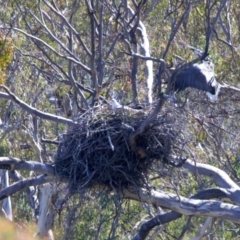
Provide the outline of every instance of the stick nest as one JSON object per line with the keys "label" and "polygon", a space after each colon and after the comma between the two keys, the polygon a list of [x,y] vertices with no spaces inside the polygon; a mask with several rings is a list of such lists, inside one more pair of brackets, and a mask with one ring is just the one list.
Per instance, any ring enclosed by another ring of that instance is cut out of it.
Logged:
{"label": "stick nest", "polygon": [[179,130],[174,123],[174,119],[166,114],[158,117],[148,125],[144,132],[136,138],[136,147],[132,149],[129,142],[131,136],[146,118],[148,114],[137,114],[127,115],[123,112],[104,111],[104,115],[101,110],[93,112],[84,115],[78,119],[78,124],[70,127],[67,133],[62,136],[55,158],[55,166],[57,175],[68,180],[70,190],[74,192],[95,185],[104,185],[111,188],[120,189],[124,187],[135,186],[141,187],[146,186],[148,177],[158,162],[162,162],[169,163],[169,156],[175,148],[175,143]]}

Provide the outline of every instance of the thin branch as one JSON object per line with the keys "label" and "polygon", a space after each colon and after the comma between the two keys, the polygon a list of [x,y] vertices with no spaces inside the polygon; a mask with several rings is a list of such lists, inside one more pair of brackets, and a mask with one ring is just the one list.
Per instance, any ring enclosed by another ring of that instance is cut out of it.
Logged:
{"label": "thin branch", "polygon": [[32,177],[21,180],[0,191],[0,200],[2,200],[11,195],[17,192],[30,186],[35,186],[40,185],[45,183],[50,182],[53,180],[53,177],[49,177],[45,174],[35,177]]}
{"label": "thin branch", "polygon": [[52,39],[65,51],[72,57],[75,58],[75,56],[72,52],[72,51],[68,50],[70,49],[68,48],[53,34],[47,26],[44,20],[43,13],[44,11],[41,9],[39,9],[41,18],[41,21],[32,11],[28,10],[29,12],[32,16],[46,31],[49,35],[51,39]]}
{"label": "thin branch", "polygon": [[240,88],[235,87],[227,84],[225,83],[223,83],[223,84],[219,86],[222,88],[230,89],[235,91],[240,92]]}
{"label": "thin branch", "polygon": [[221,39],[218,35],[217,31],[215,29],[213,30],[215,35],[217,39],[218,40],[226,45],[232,50],[234,49],[235,50],[232,44],[223,39]]}
{"label": "thin branch", "polygon": [[[16,47],[15,48],[19,51],[22,56],[24,56],[36,59],[38,61],[42,62],[48,66],[48,67],[53,69],[55,74],[51,73],[51,78],[53,79],[51,80],[56,79],[61,82],[59,79],[60,78],[68,78],[68,76],[63,68],[52,59],[43,46],[40,45],[38,41],[33,40],[33,42],[35,45],[47,59],[46,61],[42,56],[42,59],[38,59],[40,58],[37,56],[32,55],[28,53],[25,53]],[[49,75],[49,72],[45,71],[36,65],[35,63],[25,60],[27,63],[36,68],[39,72],[44,73]],[[56,70],[58,69],[59,71]],[[61,75],[60,73],[61,71]]]}
{"label": "thin branch", "polygon": [[152,112],[148,117],[148,118],[143,121],[140,126],[130,137],[130,145],[133,150],[135,149],[136,145],[136,140],[137,136],[138,136],[143,133],[146,128],[155,118],[163,106],[165,102],[166,101],[162,95],[160,95],[160,97],[156,106]]}
{"label": "thin branch", "polygon": [[209,233],[209,231],[207,232],[205,231],[209,228],[208,227],[212,225],[214,221],[214,218],[210,217],[207,217],[202,227],[201,227],[196,235],[189,240],[200,240]]}
{"label": "thin branch", "polygon": [[189,216],[185,225],[182,230],[182,231],[179,237],[178,236],[178,240],[182,240],[186,232],[189,228],[189,226],[191,222],[192,216]]}
{"label": "thin branch", "polygon": [[78,40],[83,47],[86,52],[90,58],[92,56],[91,53],[87,47],[82,40],[79,33],[74,28],[67,20],[64,15],[61,14],[61,12],[56,10],[49,2],[44,0],[44,3],[57,15],[64,20],[65,24],[71,29]]}
{"label": "thin branch", "polygon": [[0,98],[5,98],[3,99],[11,100],[11,99],[10,95],[6,94],[8,93],[0,92]]}
{"label": "thin branch", "polygon": [[165,50],[163,54],[163,58],[165,58],[167,54],[171,44],[175,37],[178,32],[179,29],[182,24],[189,14],[191,9],[192,4],[191,1],[187,1],[187,7],[186,5],[185,10],[177,24],[173,27],[171,32],[170,37]]}
{"label": "thin branch", "polygon": [[165,224],[175,220],[181,217],[182,215],[182,214],[172,211],[169,212],[155,216],[155,217],[147,221],[143,224],[138,232],[132,239],[133,240],[144,240],[148,235],[151,230],[156,226]]}
{"label": "thin branch", "polygon": [[17,31],[32,39],[41,43],[53,52],[58,56],[65,59],[70,60],[79,65],[85,70],[89,73],[91,72],[90,68],[89,68],[77,59],[76,59],[74,55],[73,54],[70,58],[70,56],[66,56],[61,54],[58,52],[48,44],[44,41],[41,39],[37,37],[32,35],[33,34],[28,34],[28,33],[22,30],[17,28],[13,28],[13,30]]}
{"label": "thin branch", "polygon": [[106,63],[106,61],[109,57],[109,56],[114,49],[115,46],[118,40],[122,35],[122,33],[118,33],[112,42],[112,43],[107,52],[104,60]]}
{"label": "thin branch", "polygon": [[72,120],[55,115],[38,110],[37,109],[30,106],[21,100],[10,91],[6,86],[2,85],[0,85],[0,87],[4,89],[13,101],[18,104],[21,108],[29,113],[33,114],[34,115],[43,119],[44,119],[48,120],[65,124],[74,124],[76,123]]}
{"label": "thin branch", "polygon": [[43,143],[51,144],[58,145],[59,143],[59,141],[58,141],[47,139],[42,138],[41,141]]}
{"label": "thin branch", "polygon": [[[84,103],[87,109],[89,109],[89,106],[87,101],[84,95],[80,89],[80,88],[77,87],[73,73],[73,62],[71,61],[69,61],[68,66],[68,70],[69,80],[74,90],[74,93],[76,101],[75,101],[77,105],[77,98],[76,93],[78,93],[81,98],[81,99]],[[68,40],[69,42],[69,46],[68,46],[70,51],[72,52],[73,50],[73,35],[71,30],[69,30],[69,36]],[[72,110],[72,115],[75,116],[74,110]],[[70,21],[72,21],[71,18]]]}
{"label": "thin branch", "polygon": [[163,63],[163,62],[165,63],[164,59],[157,58],[149,56],[144,56],[140,54],[132,52],[130,53],[125,51],[121,51],[127,55],[134,56],[132,57],[137,57],[141,59],[146,61],[150,60],[156,62]]}
{"label": "thin branch", "polygon": [[[207,13],[206,19],[207,17],[207,23],[206,36],[205,53],[209,52],[208,51],[210,40],[212,36],[215,26],[220,16],[221,12],[225,6],[228,0],[222,0],[219,9],[218,7],[218,11],[214,19],[211,22],[210,14],[211,16],[211,11],[212,7],[208,6],[210,8],[206,9]],[[210,1],[209,2],[210,4]]]}

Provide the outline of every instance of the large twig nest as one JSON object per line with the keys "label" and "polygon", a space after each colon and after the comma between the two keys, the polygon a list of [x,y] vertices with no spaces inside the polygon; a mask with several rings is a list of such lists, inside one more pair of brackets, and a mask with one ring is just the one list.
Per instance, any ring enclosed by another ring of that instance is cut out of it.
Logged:
{"label": "large twig nest", "polygon": [[179,132],[174,123],[174,119],[166,114],[163,116],[158,116],[146,129],[143,134],[139,135],[136,140],[136,147],[134,150],[130,148],[129,141],[131,135],[140,125],[147,116],[147,114],[138,115],[134,114],[130,116],[123,113],[116,113],[109,111],[104,114],[100,111],[96,111],[84,115],[78,120],[78,124],[70,128],[67,133],[63,135],[55,158],[56,173],[69,181],[69,186],[71,191],[76,191],[88,187],[101,184],[106,185],[111,188],[118,188],[132,186],[145,186],[147,179],[147,175],[152,171],[154,163],[161,161],[168,163],[169,156],[175,147],[174,143]]}

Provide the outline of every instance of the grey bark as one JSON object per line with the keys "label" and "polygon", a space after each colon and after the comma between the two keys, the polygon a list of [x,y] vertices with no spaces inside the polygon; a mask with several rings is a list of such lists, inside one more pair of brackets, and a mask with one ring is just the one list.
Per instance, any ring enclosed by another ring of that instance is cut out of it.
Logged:
{"label": "grey bark", "polygon": [[[7,198],[3,199],[2,206],[2,212],[5,216],[5,217],[11,221],[13,220],[13,216],[12,209],[11,199],[9,195]],[[0,170],[1,185],[1,189],[4,189],[8,187],[9,185],[9,176],[8,171]]]}
{"label": "grey bark", "polygon": [[47,236],[52,240],[54,240],[53,234],[51,229],[53,224],[54,216],[54,211],[52,203],[52,197],[54,193],[53,185],[49,183],[46,183],[40,187],[40,192],[39,205],[40,203],[39,218],[37,224],[37,233],[35,234],[41,238]]}

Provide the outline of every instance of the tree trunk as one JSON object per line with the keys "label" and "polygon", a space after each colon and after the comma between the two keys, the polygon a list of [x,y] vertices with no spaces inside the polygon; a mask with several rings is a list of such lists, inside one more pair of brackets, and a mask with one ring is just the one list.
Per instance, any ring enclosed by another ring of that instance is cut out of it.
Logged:
{"label": "tree trunk", "polygon": [[51,228],[52,228],[54,217],[54,212],[51,200],[52,200],[53,191],[53,187],[52,184],[48,183],[46,183],[40,187],[40,191],[39,204],[40,202],[39,218],[37,224],[37,235],[41,238],[47,236],[52,240],[54,239]]}
{"label": "tree trunk", "polygon": [[[12,208],[11,199],[9,195],[8,197],[3,200],[2,205],[2,210],[1,208],[2,213],[6,216],[5,217],[11,221],[13,220],[12,212]],[[1,184],[1,189],[4,189],[9,186],[9,176],[8,171],[0,170]]]}

